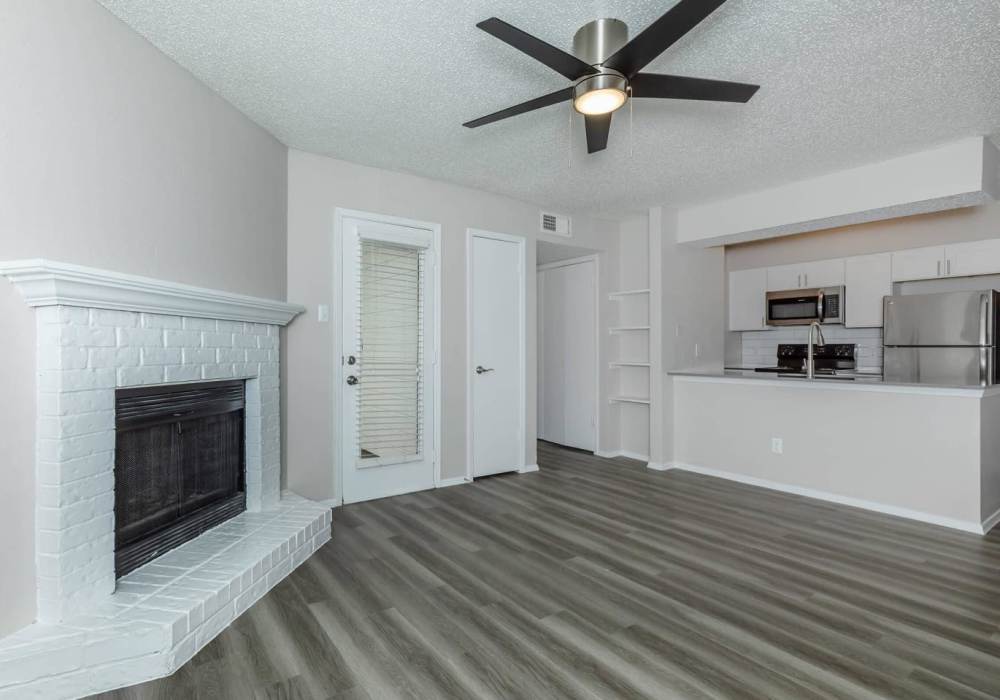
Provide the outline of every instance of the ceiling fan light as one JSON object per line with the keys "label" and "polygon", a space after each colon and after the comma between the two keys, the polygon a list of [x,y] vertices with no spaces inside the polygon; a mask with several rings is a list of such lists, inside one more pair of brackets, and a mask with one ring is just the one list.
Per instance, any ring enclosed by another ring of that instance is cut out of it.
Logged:
{"label": "ceiling fan light", "polygon": [[628,98],[627,91],[627,82],[623,76],[610,73],[606,73],[584,78],[574,88],[574,109],[578,112],[585,115],[599,115],[611,113],[624,105]]}
{"label": "ceiling fan light", "polygon": [[579,113],[586,115],[600,115],[609,113],[618,109],[625,103],[627,96],[625,92],[612,88],[606,88],[587,92],[575,99],[574,106]]}

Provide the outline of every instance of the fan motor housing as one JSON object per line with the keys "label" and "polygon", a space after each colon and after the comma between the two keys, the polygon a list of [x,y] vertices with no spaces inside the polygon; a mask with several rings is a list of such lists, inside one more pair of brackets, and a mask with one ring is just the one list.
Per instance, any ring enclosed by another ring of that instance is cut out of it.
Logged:
{"label": "fan motor housing", "polygon": [[607,18],[596,20],[582,26],[575,34],[573,40],[573,54],[590,65],[597,67],[626,44],[628,40],[628,29],[625,23],[616,19]]}

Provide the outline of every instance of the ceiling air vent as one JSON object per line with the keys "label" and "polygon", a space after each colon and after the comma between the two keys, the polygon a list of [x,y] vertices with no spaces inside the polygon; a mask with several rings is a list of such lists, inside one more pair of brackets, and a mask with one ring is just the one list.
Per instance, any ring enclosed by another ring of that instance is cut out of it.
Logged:
{"label": "ceiling air vent", "polygon": [[569,237],[571,235],[570,226],[570,218],[567,216],[543,212],[541,212],[540,221],[540,228],[541,232]]}

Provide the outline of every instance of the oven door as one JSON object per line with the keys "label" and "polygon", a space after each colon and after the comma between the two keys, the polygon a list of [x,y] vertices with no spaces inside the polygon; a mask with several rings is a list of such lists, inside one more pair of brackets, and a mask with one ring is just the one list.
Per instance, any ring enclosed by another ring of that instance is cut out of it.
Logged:
{"label": "oven door", "polygon": [[822,298],[820,289],[803,289],[786,291],[768,292],[766,296],[766,303],[767,325],[774,326],[808,325],[814,321],[820,321]]}

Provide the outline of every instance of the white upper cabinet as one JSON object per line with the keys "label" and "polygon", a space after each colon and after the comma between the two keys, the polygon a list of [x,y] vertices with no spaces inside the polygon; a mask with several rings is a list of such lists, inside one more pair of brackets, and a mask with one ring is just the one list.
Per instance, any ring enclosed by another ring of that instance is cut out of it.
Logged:
{"label": "white upper cabinet", "polygon": [[759,330],[765,329],[765,296],[767,289],[768,270],[763,268],[734,271],[729,273],[729,330],[736,331]]}
{"label": "white upper cabinet", "polygon": [[888,253],[877,254],[847,258],[844,262],[846,307],[845,312],[845,327],[882,327],[883,297],[892,293],[892,256]]}
{"label": "white upper cabinet", "polygon": [[837,286],[844,284],[844,259],[833,259],[820,261],[777,266],[767,268],[767,291],[780,291],[798,289]]}
{"label": "white upper cabinet", "polygon": [[931,279],[946,275],[945,247],[936,246],[931,247],[897,251],[891,254],[892,258],[892,282],[902,281]]}
{"label": "white upper cabinet", "polygon": [[808,288],[829,287],[843,285],[845,280],[845,270],[844,259],[833,259],[800,264],[803,279],[801,287]]}
{"label": "white upper cabinet", "polygon": [[947,246],[944,251],[943,274],[949,276],[965,276],[995,274],[1000,273],[1000,239],[991,239]]}
{"label": "white upper cabinet", "polygon": [[792,265],[785,265],[766,268],[766,287],[767,291],[781,291],[793,289],[797,289],[803,287],[801,265],[796,264]]}

